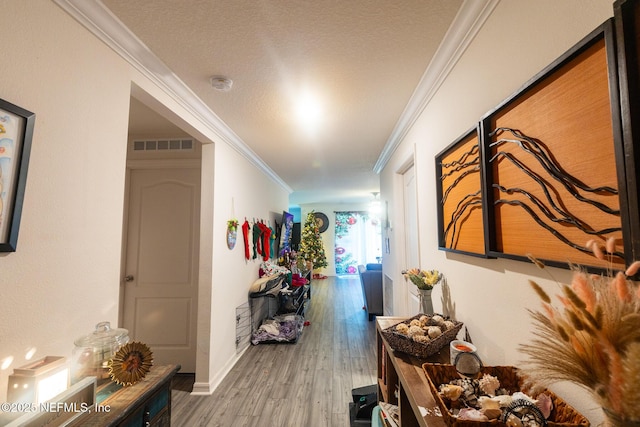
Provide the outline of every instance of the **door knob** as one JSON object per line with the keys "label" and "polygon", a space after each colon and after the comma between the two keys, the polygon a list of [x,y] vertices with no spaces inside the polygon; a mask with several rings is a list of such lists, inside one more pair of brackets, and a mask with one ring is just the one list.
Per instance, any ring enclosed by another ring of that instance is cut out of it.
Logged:
{"label": "door knob", "polygon": [[132,275],[127,275],[126,277],[125,275],[124,281],[126,282],[130,282],[134,280],[134,276]]}

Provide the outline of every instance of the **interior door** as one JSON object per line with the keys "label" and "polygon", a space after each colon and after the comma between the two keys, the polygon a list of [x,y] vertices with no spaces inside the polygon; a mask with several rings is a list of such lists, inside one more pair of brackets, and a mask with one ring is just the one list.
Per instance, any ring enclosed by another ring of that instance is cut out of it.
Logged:
{"label": "interior door", "polygon": [[[404,269],[415,268],[420,268],[419,262],[418,227],[417,204],[415,169],[413,165],[404,172],[403,177],[404,227],[405,252]],[[419,313],[419,300],[416,286],[409,281],[403,281],[405,287],[406,303],[406,315],[411,315]]]}
{"label": "interior door", "polygon": [[129,184],[129,205],[126,244],[123,310],[123,326],[129,330],[130,339],[147,343],[153,352],[154,364],[179,363],[182,367],[181,372],[195,372],[196,346],[200,196],[200,170],[196,168],[164,169],[131,169]]}

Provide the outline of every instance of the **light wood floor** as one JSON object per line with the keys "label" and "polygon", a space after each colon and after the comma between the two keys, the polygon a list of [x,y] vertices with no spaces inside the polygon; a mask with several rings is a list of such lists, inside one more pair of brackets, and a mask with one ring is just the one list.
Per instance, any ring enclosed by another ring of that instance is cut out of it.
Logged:
{"label": "light wood floor", "polygon": [[375,320],[370,322],[364,310],[361,290],[358,275],[347,278],[330,277],[312,282],[311,299],[306,318],[312,323],[305,328],[297,344],[260,344],[249,348],[211,396],[190,396],[193,377],[183,376],[175,381],[172,396],[172,426],[210,426],[233,427],[247,426],[338,427],[349,426],[349,404],[352,400],[351,389],[376,384]]}

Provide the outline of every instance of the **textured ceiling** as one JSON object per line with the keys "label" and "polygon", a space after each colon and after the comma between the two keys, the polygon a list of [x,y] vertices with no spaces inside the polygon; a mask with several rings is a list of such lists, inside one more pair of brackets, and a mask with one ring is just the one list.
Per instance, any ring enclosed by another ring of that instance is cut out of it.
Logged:
{"label": "textured ceiling", "polygon": [[[407,0],[403,1],[373,0],[330,1],[258,0],[103,0],[104,4],[282,179],[294,190],[291,199],[292,204],[305,203],[347,202],[371,199],[371,192],[379,189],[378,178],[373,168],[463,0]],[[322,110],[321,120],[315,129],[302,129],[296,119],[294,108],[297,97],[308,90],[316,94]],[[130,133],[157,133],[143,106],[132,108]],[[235,81],[230,92],[219,92],[210,87],[209,78],[213,75],[224,75]]]}

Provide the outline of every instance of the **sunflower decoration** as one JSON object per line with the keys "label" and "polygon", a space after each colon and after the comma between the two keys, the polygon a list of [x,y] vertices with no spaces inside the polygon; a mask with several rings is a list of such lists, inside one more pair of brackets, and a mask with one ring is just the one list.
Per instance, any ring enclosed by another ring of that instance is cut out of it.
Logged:
{"label": "sunflower decoration", "polygon": [[109,374],[113,381],[124,386],[133,385],[145,377],[153,364],[153,359],[152,352],[146,344],[139,342],[130,342],[121,347],[109,362]]}

